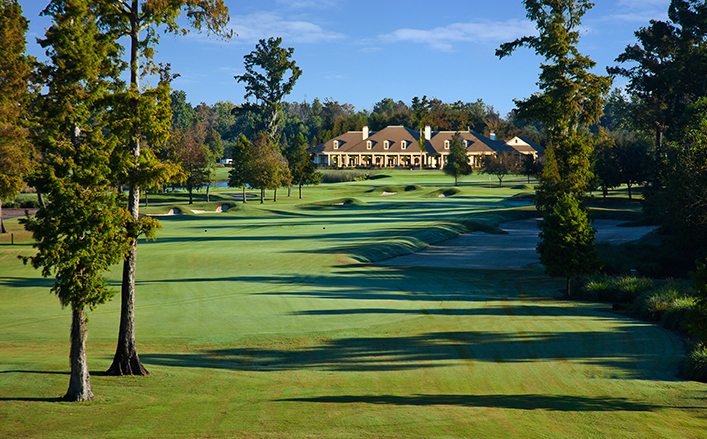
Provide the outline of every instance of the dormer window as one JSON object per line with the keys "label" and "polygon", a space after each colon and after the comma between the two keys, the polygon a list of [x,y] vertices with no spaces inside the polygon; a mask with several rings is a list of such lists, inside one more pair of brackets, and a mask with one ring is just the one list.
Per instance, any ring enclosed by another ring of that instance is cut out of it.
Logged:
{"label": "dormer window", "polygon": [[372,149],[372,143],[371,141],[367,141],[366,144],[367,149],[370,150]]}
{"label": "dormer window", "polygon": [[339,149],[339,142],[338,140],[334,140],[333,143],[333,149],[335,149],[335,150]]}
{"label": "dormer window", "polygon": [[390,148],[390,142],[386,140],[385,142],[384,140],[384,149],[387,150]]}
{"label": "dormer window", "polygon": [[468,140],[464,140],[463,143],[465,148],[469,147],[468,146]]}
{"label": "dormer window", "polygon": [[401,149],[404,150],[407,148],[407,142],[403,140],[402,142],[401,140]]}
{"label": "dormer window", "polygon": [[450,142],[449,140],[445,140],[444,143],[444,149],[449,149],[450,147]]}

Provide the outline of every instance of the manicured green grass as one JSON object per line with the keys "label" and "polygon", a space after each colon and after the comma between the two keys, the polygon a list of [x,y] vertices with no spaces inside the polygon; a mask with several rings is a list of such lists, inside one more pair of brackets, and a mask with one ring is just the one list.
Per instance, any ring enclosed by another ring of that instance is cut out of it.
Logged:
{"label": "manicured green grass", "polygon": [[[81,404],[55,402],[68,385],[69,311],[61,309],[36,271],[21,265],[15,256],[32,252],[25,234],[23,245],[0,245],[0,436],[55,438],[97,437],[398,438],[421,437],[700,437],[707,427],[704,384],[678,380],[675,375],[685,347],[677,336],[661,328],[611,313],[606,305],[559,301],[560,283],[532,270],[508,272],[384,267],[359,263],[410,251],[468,229],[494,230],[498,222],[534,214],[526,201],[511,198],[522,180],[499,187],[486,176],[467,177],[457,193],[445,198],[430,195],[449,188],[452,180],[438,172],[392,171],[389,178],[305,188],[305,200],[281,197],[277,204],[239,203],[226,213],[161,217],[163,228],[155,242],[142,242],[139,252],[137,318],[140,353],[152,375],[144,378],[91,377],[97,401]],[[105,371],[112,357],[118,321],[118,299],[89,314],[89,363],[93,372]],[[154,210],[178,206],[188,212],[183,194],[151,196]],[[223,189],[207,208],[229,200],[235,189]],[[419,188],[382,197],[381,188],[410,186]],[[108,278],[117,285],[120,270],[118,266]]]}

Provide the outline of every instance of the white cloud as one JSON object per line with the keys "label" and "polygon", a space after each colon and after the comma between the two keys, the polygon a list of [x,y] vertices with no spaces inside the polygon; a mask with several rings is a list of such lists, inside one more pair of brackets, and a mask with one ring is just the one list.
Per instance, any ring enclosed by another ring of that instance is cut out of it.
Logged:
{"label": "white cloud", "polygon": [[667,12],[670,0],[619,0],[611,13],[603,18],[608,21],[612,21],[638,23],[648,23],[651,19],[664,20],[667,18]]}
{"label": "white cloud", "polygon": [[319,9],[328,8],[334,6],[337,2],[337,0],[277,0],[277,3],[292,9]]}
{"label": "white cloud", "polygon": [[489,43],[496,44],[515,39],[522,36],[536,33],[535,25],[526,20],[510,19],[503,21],[477,21],[461,23],[454,23],[449,25],[426,29],[401,28],[382,36],[383,41],[392,42],[406,42],[426,45],[434,49],[444,51],[452,51],[457,43],[465,44],[472,43]]}
{"label": "white cloud", "polygon": [[[251,44],[263,38],[276,37],[282,37],[284,45],[293,44],[317,43],[341,39],[344,35],[334,31],[330,31],[313,22],[302,19],[286,19],[280,14],[268,12],[258,12],[256,13],[232,17],[231,25],[236,35],[231,41],[235,43],[244,43]],[[201,34],[189,34],[198,41],[222,44],[223,40],[208,38]]]}

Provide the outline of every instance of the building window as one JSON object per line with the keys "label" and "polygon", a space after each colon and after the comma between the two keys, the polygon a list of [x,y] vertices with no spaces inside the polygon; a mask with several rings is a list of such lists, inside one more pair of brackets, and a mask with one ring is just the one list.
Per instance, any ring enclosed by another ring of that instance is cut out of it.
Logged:
{"label": "building window", "polygon": [[402,142],[401,140],[401,149],[404,150],[407,148],[407,142],[403,140]]}
{"label": "building window", "polygon": [[367,141],[366,146],[368,150],[371,150],[372,148],[372,143],[371,141]]}
{"label": "building window", "polygon": [[333,149],[337,150],[339,147],[339,142],[338,140],[334,140],[333,145]]}
{"label": "building window", "polygon": [[388,150],[390,146],[390,142],[386,140],[385,142],[384,140],[384,149],[387,150]]}
{"label": "building window", "polygon": [[469,141],[465,140],[463,142],[465,148],[469,147],[468,146],[468,142]]}
{"label": "building window", "polygon": [[450,147],[450,142],[449,140],[445,140],[444,143],[444,149],[449,149]]}

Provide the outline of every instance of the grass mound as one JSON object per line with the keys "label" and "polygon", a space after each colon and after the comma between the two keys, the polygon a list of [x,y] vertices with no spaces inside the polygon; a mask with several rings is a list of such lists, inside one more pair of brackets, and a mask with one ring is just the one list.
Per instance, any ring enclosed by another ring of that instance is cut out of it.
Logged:
{"label": "grass mound", "polygon": [[429,197],[438,198],[443,198],[455,196],[461,192],[458,188],[442,188],[432,192],[428,195]]}
{"label": "grass mound", "polygon": [[327,209],[346,208],[351,208],[365,205],[365,203],[357,199],[353,198],[342,198],[338,199],[330,200],[320,202],[310,203],[298,206],[300,209],[313,210]]}

